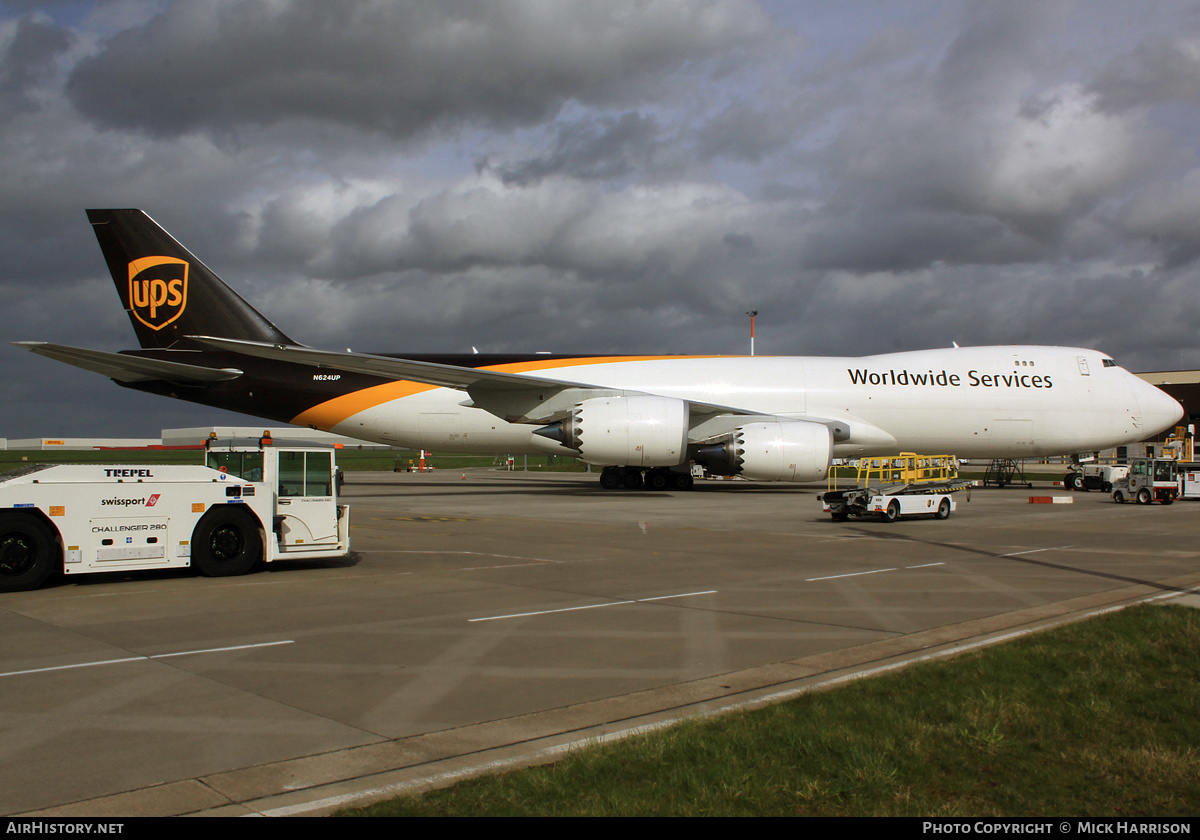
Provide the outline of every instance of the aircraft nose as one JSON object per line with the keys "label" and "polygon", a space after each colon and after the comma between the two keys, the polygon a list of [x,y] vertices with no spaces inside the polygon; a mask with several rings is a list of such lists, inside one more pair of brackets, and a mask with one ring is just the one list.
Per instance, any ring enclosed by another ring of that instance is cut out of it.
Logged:
{"label": "aircraft nose", "polygon": [[1158,388],[1138,378],[1137,400],[1142,412],[1143,428],[1150,434],[1156,434],[1174,426],[1183,417],[1184,409],[1179,402]]}

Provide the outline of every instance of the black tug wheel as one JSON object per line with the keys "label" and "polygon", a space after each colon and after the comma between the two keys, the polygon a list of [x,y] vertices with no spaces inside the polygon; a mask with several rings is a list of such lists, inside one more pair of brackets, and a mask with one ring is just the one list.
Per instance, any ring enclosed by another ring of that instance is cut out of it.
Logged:
{"label": "black tug wheel", "polygon": [[0,591],[21,591],[35,589],[41,586],[60,565],[60,550],[52,530],[38,518],[29,514],[8,512],[0,515]]}
{"label": "black tug wheel", "polygon": [[231,507],[214,507],[203,517],[194,530],[192,542],[192,565],[203,575],[212,577],[241,575],[250,572],[262,556],[263,546],[261,532],[253,517],[244,511]]}

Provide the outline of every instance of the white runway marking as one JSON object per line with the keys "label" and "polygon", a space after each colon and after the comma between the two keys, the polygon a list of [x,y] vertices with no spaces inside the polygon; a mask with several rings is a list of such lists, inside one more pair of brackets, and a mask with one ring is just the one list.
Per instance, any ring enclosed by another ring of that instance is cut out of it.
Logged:
{"label": "white runway marking", "polygon": [[710,590],[698,592],[684,593],[639,599],[615,601],[604,603],[565,608],[477,618],[467,620],[471,622],[480,622],[549,614],[573,611],[577,611],[637,603],[641,603],[676,598],[690,597],[708,594],[715,594],[718,590]]}
{"label": "white runway marking", "polygon": [[805,582],[812,582],[866,575],[898,570],[895,568],[886,568],[882,569],[874,570],[850,573],[805,579]]}
{"label": "white runway marking", "polygon": [[[462,550],[422,550],[378,549],[367,549],[355,552],[361,554],[402,554],[475,556],[528,561],[535,563],[551,563],[560,564],[565,561],[543,558],[529,557]],[[481,568],[492,568],[490,567],[477,567]]]}
{"label": "white runway marking", "polygon": [[[858,572],[805,579],[805,582],[812,582],[843,578],[873,574],[900,570],[900,567],[882,569]],[[944,561],[925,564],[903,567],[904,570],[926,568],[944,565]]]}
{"label": "white runway marking", "polygon": [[235,646],[169,653],[150,656],[138,656],[42,668],[0,673],[0,678],[37,673],[49,672],[117,664],[139,661],[145,661],[208,653],[233,651],[289,644],[295,643],[293,640],[279,641]]}
{"label": "white runway marking", "polygon": [[1023,555],[1048,551],[1060,550],[1073,548],[1075,546],[1069,545],[1061,546],[1035,549],[1000,555],[997,556],[1002,557],[1014,557]]}

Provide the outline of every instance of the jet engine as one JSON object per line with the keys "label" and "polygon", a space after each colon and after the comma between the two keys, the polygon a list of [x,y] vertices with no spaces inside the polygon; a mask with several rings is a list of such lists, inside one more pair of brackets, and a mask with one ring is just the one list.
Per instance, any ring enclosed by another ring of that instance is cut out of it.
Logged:
{"label": "jet engine", "polygon": [[807,421],[785,421],[747,424],[734,430],[730,439],[722,443],[700,448],[693,456],[696,461],[705,465],[713,474],[740,475],[748,479],[770,481],[818,481],[826,476],[832,450],[832,433],[826,425]]}
{"label": "jet engine", "polygon": [[[689,412],[687,403],[678,399],[654,396],[632,396],[627,397],[598,397],[585,400],[576,406],[568,418],[535,430],[534,434],[573,452],[586,463],[608,466],[658,467],[679,465],[686,458]],[[549,451],[563,451],[558,447],[543,446]]]}

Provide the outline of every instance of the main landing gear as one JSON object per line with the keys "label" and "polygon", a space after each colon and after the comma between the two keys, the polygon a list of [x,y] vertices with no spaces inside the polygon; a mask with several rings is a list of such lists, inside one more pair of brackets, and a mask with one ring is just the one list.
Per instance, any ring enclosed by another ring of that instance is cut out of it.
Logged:
{"label": "main landing gear", "polygon": [[642,469],[631,467],[605,467],[600,474],[600,485],[607,490],[623,489],[635,490],[644,488],[650,490],[690,490],[693,486],[694,480],[689,472],[663,468],[653,468],[646,470],[644,476]]}

